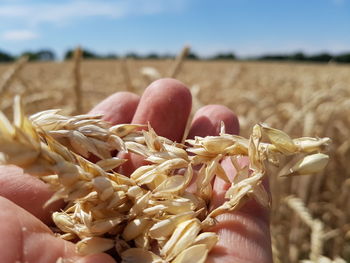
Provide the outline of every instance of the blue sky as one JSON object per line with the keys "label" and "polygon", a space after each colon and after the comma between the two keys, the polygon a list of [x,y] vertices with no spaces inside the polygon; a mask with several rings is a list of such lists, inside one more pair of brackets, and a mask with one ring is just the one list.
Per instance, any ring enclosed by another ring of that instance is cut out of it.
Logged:
{"label": "blue sky", "polygon": [[218,52],[234,52],[241,56],[248,56],[271,53],[303,51],[309,53],[315,53],[325,51],[335,53],[350,51],[350,0],[183,0],[62,0],[58,1],[42,0],[0,0],[0,49],[15,54],[28,50],[37,50],[41,48],[52,48],[60,57],[69,48],[79,45],[103,54],[114,53],[121,55],[131,51],[146,54],[151,52],[166,53],[177,53],[184,44],[189,44],[193,51],[203,56],[208,56]]}

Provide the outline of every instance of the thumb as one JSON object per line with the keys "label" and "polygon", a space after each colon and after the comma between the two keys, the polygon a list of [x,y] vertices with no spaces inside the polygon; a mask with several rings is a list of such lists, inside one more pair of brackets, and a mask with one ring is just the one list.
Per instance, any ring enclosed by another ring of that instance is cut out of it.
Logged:
{"label": "thumb", "polygon": [[[209,262],[235,262],[264,263],[272,262],[272,255],[269,222],[269,212],[267,208],[263,207],[254,200],[249,200],[237,211],[223,214],[216,217],[217,224],[210,230],[216,232],[219,236],[219,241],[210,253],[210,258]],[[213,189],[212,207],[216,207],[224,202],[224,194],[231,185],[216,176]],[[232,178],[236,175],[236,171],[229,159],[222,161],[222,166],[228,176]],[[239,163],[242,167],[249,164],[248,158],[240,158]],[[264,182],[267,189],[268,181]]]}

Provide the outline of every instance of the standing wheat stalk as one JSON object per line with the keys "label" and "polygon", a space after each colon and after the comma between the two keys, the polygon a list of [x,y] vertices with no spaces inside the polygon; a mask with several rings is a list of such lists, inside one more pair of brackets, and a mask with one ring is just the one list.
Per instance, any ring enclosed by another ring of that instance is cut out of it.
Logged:
{"label": "standing wheat stalk", "polygon": [[272,252],[273,260],[274,263],[282,263],[281,258],[281,256],[278,248],[277,245],[278,244],[275,236],[271,235]]}
{"label": "standing wheat stalk", "polygon": [[317,262],[321,257],[323,249],[324,231],[324,226],[321,221],[317,219],[313,219],[308,209],[300,198],[290,196],[286,198],[287,205],[295,211],[305,224],[307,224],[311,229],[311,245],[310,258],[312,262]]}
{"label": "standing wheat stalk", "polygon": [[128,66],[128,63],[127,58],[123,58],[121,61],[121,67],[122,73],[124,80],[127,91],[134,92],[134,88],[131,80],[130,73]]}
{"label": "standing wheat stalk", "polygon": [[310,259],[314,261],[318,261],[321,256],[323,251],[324,231],[324,227],[323,223],[319,220],[314,220],[314,223],[312,228],[311,237],[311,246]]}
{"label": "standing wheat stalk", "polygon": [[7,91],[10,85],[16,77],[28,60],[29,58],[28,56],[24,56],[19,59],[16,62],[9,70],[5,72],[0,81],[0,96],[2,97]]}
{"label": "standing wheat stalk", "polygon": [[82,49],[79,47],[77,47],[74,52],[73,60],[74,62],[73,70],[74,78],[74,85],[73,85],[75,96],[75,113],[78,114],[82,112],[82,99],[81,80],[81,67],[82,53]]}
{"label": "standing wheat stalk", "polygon": [[169,74],[169,75],[171,78],[175,78],[178,74],[180,71],[182,66],[185,59],[188,55],[190,50],[190,47],[189,46],[185,46],[176,58],[176,59],[172,68]]}

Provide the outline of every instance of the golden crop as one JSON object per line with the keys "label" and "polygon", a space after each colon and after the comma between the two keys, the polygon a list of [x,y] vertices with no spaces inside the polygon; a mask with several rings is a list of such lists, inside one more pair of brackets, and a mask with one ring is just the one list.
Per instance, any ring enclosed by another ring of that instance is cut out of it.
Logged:
{"label": "golden crop", "polygon": [[[322,65],[312,64],[202,61],[185,61],[175,76],[190,88],[194,96],[194,110],[204,104],[223,104],[229,107],[239,116],[242,136],[248,137],[254,124],[262,122],[285,132],[293,138],[304,137],[332,138],[332,143],[328,153],[330,157],[329,164],[322,173],[313,176],[285,178],[278,176],[288,173],[288,169],[296,160],[292,159],[280,164],[280,174],[276,174],[277,169],[269,165],[270,183],[272,194],[271,229],[275,262],[296,262],[309,259],[313,262],[321,255],[335,260],[339,257],[350,260],[350,179],[347,164],[350,159],[350,66],[332,64]],[[76,109],[75,95],[77,82],[76,73],[81,76],[79,85],[81,96],[80,102],[83,112],[87,112],[91,107],[107,96],[117,91],[128,90],[141,94],[143,90],[155,76],[169,76],[169,70],[173,65],[173,61],[82,61],[77,73],[73,62],[51,63],[27,63],[19,70],[7,65],[0,65],[0,75],[5,76],[0,82],[0,109],[10,116],[14,94],[21,94],[27,112],[31,113],[52,108],[61,108],[67,113],[74,113]]]}

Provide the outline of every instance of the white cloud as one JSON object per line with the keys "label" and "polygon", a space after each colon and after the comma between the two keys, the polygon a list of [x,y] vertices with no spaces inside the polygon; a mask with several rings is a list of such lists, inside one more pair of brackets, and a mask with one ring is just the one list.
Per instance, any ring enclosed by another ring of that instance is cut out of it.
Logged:
{"label": "white cloud", "polygon": [[4,33],[3,32],[2,39],[10,41],[19,41],[30,40],[38,38],[39,36],[38,34],[32,31],[26,30],[11,30],[13,31],[8,31]]}
{"label": "white cloud", "polygon": [[20,1],[15,4],[6,4],[0,5],[0,17],[24,22],[34,26],[38,24],[48,22],[58,24],[64,24],[74,20],[89,17],[95,17],[102,16],[114,19],[124,17],[130,15],[144,15],[155,14],[174,10],[178,10],[184,7],[186,0],[127,0],[109,0],[105,1],[91,0],[71,0],[67,1],[64,1],[52,3],[34,3],[28,4],[28,2]]}

